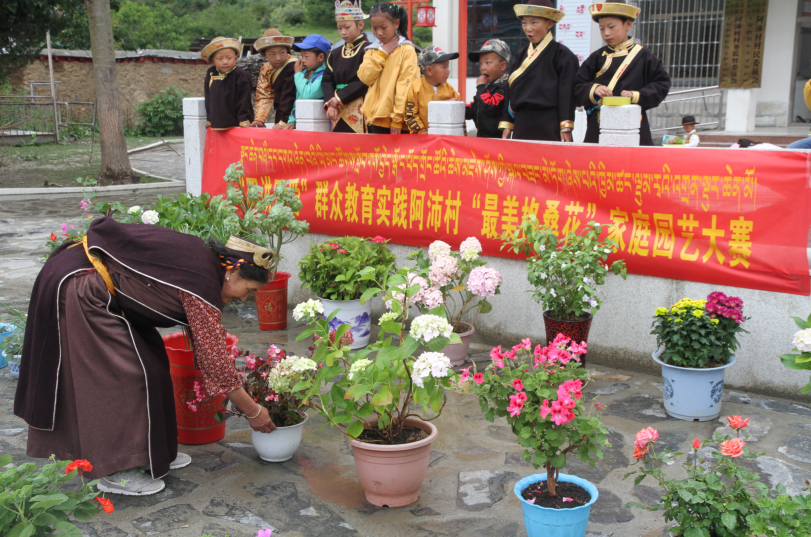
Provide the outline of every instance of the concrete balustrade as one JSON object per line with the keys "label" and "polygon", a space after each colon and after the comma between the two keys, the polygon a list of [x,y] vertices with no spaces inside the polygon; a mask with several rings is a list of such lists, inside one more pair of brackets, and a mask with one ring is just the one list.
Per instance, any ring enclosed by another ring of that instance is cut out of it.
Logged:
{"label": "concrete balustrade", "polygon": [[458,101],[434,101],[429,103],[428,108],[428,134],[465,136],[465,103]]}
{"label": "concrete balustrade", "polygon": [[296,126],[296,130],[312,132],[331,132],[331,127],[330,122],[325,113],[323,100],[297,100],[295,108]]}
{"label": "concrete balustrade", "polygon": [[206,131],[206,114],[204,98],[184,98],[183,102],[185,157],[186,186],[187,192],[196,195],[200,195],[202,188],[202,178]]}
{"label": "concrete balustrade", "polygon": [[640,145],[641,107],[637,105],[625,105],[621,106],[601,106],[600,111],[600,131],[599,144],[614,147],[636,147]]}

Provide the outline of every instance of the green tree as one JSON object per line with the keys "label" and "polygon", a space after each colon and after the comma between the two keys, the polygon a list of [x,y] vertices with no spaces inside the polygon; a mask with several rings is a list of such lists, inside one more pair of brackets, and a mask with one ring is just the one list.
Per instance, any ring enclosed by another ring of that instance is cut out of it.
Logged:
{"label": "green tree", "polygon": [[186,17],[178,17],[169,8],[162,4],[156,3],[148,5],[127,0],[123,0],[117,13],[113,14],[113,31],[117,48],[126,50],[153,49],[187,50],[189,44],[188,33],[188,25]]}

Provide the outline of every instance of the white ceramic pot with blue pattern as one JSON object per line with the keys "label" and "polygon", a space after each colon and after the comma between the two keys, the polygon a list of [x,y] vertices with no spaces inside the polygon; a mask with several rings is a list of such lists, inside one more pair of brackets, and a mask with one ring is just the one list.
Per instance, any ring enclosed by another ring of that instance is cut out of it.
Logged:
{"label": "white ceramic pot with blue pattern", "polygon": [[21,355],[16,355],[12,356],[4,356],[8,364],[8,368],[11,375],[14,379],[19,379],[19,372],[21,359]]}
{"label": "white ceramic pot with blue pattern", "polygon": [[350,325],[354,341],[350,348],[354,350],[362,348],[369,344],[371,332],[371,299],[362,305],[360,299],[355,300],[339,301],[324,299],[320,299],[324,307],[324,319],[328,318],[331,313],[336,310],[340,310],[332,320],[329,325],[331,330],[337,329],[340,325],[345,324]]}
{"label": "white ceramic pot with blue pattern", "polygon": [[655,362],[662,366],[663,391],[664,395],[664,407],[667,414],[678,419],[690,421],[709,421],[718,418],[721,412],[725,370],[733,365],[736,361],[735,357],[731,357],[730,362],[724,366],[706,369],[680,367],[664,363],[660,358],[665,349],[662,347],[651,354]]}

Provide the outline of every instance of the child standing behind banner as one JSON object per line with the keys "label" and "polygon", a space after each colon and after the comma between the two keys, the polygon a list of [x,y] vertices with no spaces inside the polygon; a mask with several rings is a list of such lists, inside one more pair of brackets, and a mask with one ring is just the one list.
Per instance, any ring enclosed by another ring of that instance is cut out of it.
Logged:
{"label": "child standing behind banner", "polygon": [[416,53],[413,44],[404,37],[408,27],[408,14],[403,7],[388,3],[380,3],[372,7],[371,14],[372,30],[379,42],[368,46],[358,73],[359,79],[369,87],[362,109],[369,133],[382,134],[408,132],[404,120],[406,98],[409,85],[420,77]]}
{"label": "child standing behind banner", "polygon": [[507,70],[511,56],[507,44],[499,39],[493,39],[484,43],[481,50],[469,53],[468,57],[471,62],[479,63],[481,75],[477,80],[477,92],[472,101],[466,108],[466,120],[474,120],[477,130],[477,137],[496,138],[502,138],[502,132],[499,126],[503,115],[508,105],[509,97],[509,87]]}
{"label": "child standing behind banner", "polygon": [[[314,34],[307,36],[299,45],[294,45],[294,49],[301,52],[302,59],[296,62],[294,79],[296,87],[296,100],[322,100],[324,96],[321,83],[325,68],[324,64],[331,47],[329,41],[321,35]],[[286,128],[294,129],[296,120],[294,107]]]}
{"label": "child standing behind banner", "polygon": [[294,42],[294,37],[283,36],[279,30],[273,28],[265,31],[263,37],[256,40],[253,47],[269,61],[261,68],[257,83],[255,106],[256,121],[250,126],[263,127],[271,109],[275,109],[275,121],[274,128],[282,128],[286,127],[286,121],[292,112],[296,96],[296,89],[294,79],[295,72],[294,68],[295,60],[289,55]]}
{"label": "child standing behind banner", "polygon": [[513,6],[515,13],[522,22],[522,28],[530,42],[527,47],[520,50],[513,64],[513,69],[509,79],[509,107],[502,119],[503,137],[525,140],[535,140],[571,142],[575,110],[574,88],[575,78],[579,64],[577,57],[568,48],[554,40],[551,28],[564,17],[564,12],[554,8],[549,0],[532,0],[527,3]]}
{"label": "child standing behind banner", "polygon": [[325,101],[325,110],[331,122],[333,132],[362,133],[366,130],[361,110],[368,88],[358,77],[358,71],[364,56],[365,49],[370,44],[364,32],[364,19],[368,17],[363,13],[360,0],[337,0],[335,10],[335,16],[339,32],[345,44],[333,50],[328,57],[322,83]]}
{"label": "child standing behind banner", "polygon": [[405,119],[406,124],[411,134],[428,134],[428,106],[431,101],[454,101],[459,100],[460,96],[452,86],[446,82],[450,73],[449,61],[459,58],[459,53],[446,53],[437,46],[429,46],[422,50],[418,58],[418,63],[423,75],[420,80],[410,85],[407,93]]}
{"label": "child standing behind banner", "polygon": [[629,97],[632,104],[639,104],[642,109],[642,119],[640,129],[640,146],[653,146],[653,141],[646,111],[657,106],[666,98],[672,83],[662,63],[651,51],[635,41],[629,34],[633,24],[640,12],[640,8],[627,5],[621,0],[614,0],[592,5],[590,11],[593,20],[599,24],[601,34],[607,46],[593,52],[580,68],[577,74],[576,96],[579,104],[585,107],[588,114],[587,130],[584,142],[589,143],[599,143],[600,106],[603,97],[618,96]]}
{"label": "child standing behind banner", "polygon": [[255,118],[251,104],[251,75],[236,65],[242,46],[240,42],[231,38],[217,37],[201,50],[202,58],[213,65],[206,72],[204,84],[205,105],[208,125],[213,130],[224,130],[234,127],[249,127]]}

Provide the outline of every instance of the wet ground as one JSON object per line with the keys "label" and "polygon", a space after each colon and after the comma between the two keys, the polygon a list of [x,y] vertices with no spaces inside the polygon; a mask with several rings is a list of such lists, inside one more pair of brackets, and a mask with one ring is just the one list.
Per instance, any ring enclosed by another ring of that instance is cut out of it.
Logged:
{"label": "wet ground", "polygon": [[[218,536],[253,537],[259,528],[276,527],[275,535],[303,537],[354,535],[377,537],[412,536],[525,536],[520,503],[511,490],[516,480],[536,472],[522,460],[521,451],[504,419],[492,424],[484,420],[475,397],[453,394],[437,422],[439,437],[432,447],[430,467],[418,503],[402,508],[378,508],[368,504],[358,483],[350,447],[343,437],[316,415],[305,425],[302,445],[292,460],[282,463],[261,462],[252,446],[246,421],[229,418],[225,438],[214,444],[180,447],[192,456],[192,466],[169,473],[166,490],[154,496],[136,498],[112,497],[116,511],[80,525],[87,537],[163,536],[182,537]],[[608,406],[604,419],[612,445],[596,468],[572,459],[564,471],[595,482],[601,495],[592,509],[589,530],[591,537],[659,537],[667,534],[661,514],[624,507],[629,500],[653,506],[661,495],[652,482],[634,486],[632,480],[621,480],[631,462],[635,432],[650,425],[659,430],[661,443],[686,451],[694,438],[708,438],[721,422],[690,423],[669,418],[663,410],[661,378],[589,365],[596,379],[584,391]],[[755,394],[725,393],[722,414],[752,417],[749,432],[757,437],[752,449],[768,453],[751,465],[770,487],[782,482],[795,495],[811,475],[811,409],[804,405],[759,397]],[[46,238],[63,223],[80,217],[76,199],[51,199],[11,203],[0,200],[0,301],[24,306],[39,268]],[[295,342],[296,328],[275,332],[260,332],[253,302],[226,311],[223,319],[229,331],[240,338],[240,346],[261,353],[271,342],[299,355],[307,350]],[[16,463],[29,460],[25,454],[27,431],[24,423],[11,414],[16,382],[5,369],[0,370],[0,454],[11,453]],[[516,342],[476,341],[471,350],[472,359],[487,361],[490,346]],[[118,199],[127,204],[146,204],[154,194],[147,194]],[[677,476],[680,470],[676,464],[667,471]]]}

